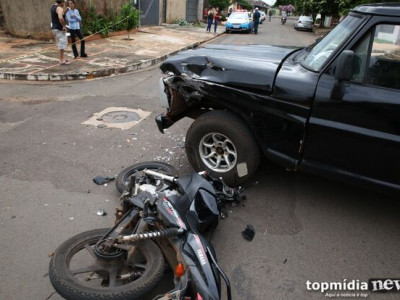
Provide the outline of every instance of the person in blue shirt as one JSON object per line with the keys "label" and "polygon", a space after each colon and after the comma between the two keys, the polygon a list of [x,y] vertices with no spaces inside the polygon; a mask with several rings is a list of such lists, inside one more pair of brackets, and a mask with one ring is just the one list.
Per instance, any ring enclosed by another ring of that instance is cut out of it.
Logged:
{"label": "person in blue shirt", "polygon": [[78,9],[75,8],[75,0],[69,0],[69,9],[66,15],[69,25],[69,29],[71,37],[72,46],[72,50],[74,55],[74,59],[78,57],[78,53],[76,45],[76,35],[79,38],[81,47],[80,48],[80,57],[87,57],[87,54],[85,52],[85,40],[83,39],[83,35],[80,26],[82,19],[79,13]]}
{"label": "person in blue shirt", "polygon": [[258,34],[258,27],[261,15],[257,7],[256,6],[255,11],[253,14],[254,29],[254,33],[257,34]]}

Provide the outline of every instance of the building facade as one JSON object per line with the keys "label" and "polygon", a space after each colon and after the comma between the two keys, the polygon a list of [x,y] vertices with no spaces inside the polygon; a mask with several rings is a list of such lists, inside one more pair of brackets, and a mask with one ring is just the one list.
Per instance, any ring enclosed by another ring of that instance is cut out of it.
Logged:
{"label": "building facade", "polygon": [[[140,26],[155,25],[159,25],[163,23],[172,23],[177,19],[184,19],[190,22],[201,20],[204,4],[204,0],[76,0],[77,9],[82,10],[94,7],[98,14],[106,15],[112,10],[116,10],[126,3],[131,3],[141,10],[141,17]],[[50,23],[50,6],[55,3],[55,0],[0,0],[0,11],[3,17],[1,26],[9,33],[15,36],[22,37],[32,37],[38,39],[45,39],[52,38]]]}

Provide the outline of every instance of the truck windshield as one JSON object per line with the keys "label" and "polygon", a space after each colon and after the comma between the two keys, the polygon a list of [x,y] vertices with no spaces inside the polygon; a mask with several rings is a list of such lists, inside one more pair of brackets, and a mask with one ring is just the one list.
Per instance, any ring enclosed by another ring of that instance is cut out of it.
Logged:
{"label": "truck windshield", "polygon": [[306,56],[302,62],[302,64],[304,67],[313,71],[319,71],[334,53],[354,32],[360,25],[363,21],[363,19],[355,16],[350,15],[341,22],[325,37],[311,49],[310,53]]}

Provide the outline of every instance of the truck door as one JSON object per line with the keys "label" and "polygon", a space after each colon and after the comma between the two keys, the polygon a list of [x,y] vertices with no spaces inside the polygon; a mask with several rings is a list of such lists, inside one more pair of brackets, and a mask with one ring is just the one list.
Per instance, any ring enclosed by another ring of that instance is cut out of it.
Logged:
{"label": "truck door", "polygon": [[351,79],[341,83],[343,88],[340,99],[333,100],[331,94],[335,81],[335,61],[330,65],[322,75],[319,81],[308,126],[308,131],[303,156],[303,168],[315,173],[322,172],[327,173],[334,177],[347,177],[353,181],[388,187],[400,194],[400,40],[400,24],[390,19],[373,26],[355,43],[349,45],[349,49],[354,51],[353,65]]}

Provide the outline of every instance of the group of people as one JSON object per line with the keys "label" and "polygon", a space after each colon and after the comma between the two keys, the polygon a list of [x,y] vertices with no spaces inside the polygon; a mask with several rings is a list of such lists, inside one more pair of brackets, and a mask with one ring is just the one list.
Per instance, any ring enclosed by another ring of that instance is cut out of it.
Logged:
{"label": "group of people", "polygon": [[206,31],[208,32],[212,32],[211,31],[212,24],[214,24],[214,34],[216,34],[218,24],[219,24],[220,15],[219,14],[219,9],[217,8],[212,8],[208,10],[207,15],[207,27]]}
{"label": "group of people", "polygon": [[59,51],[59,55],[60,65],[68,65],[69,61],[65,57],[64,50],[68,47],[67,30],[67,26],[68,26],[71,38],[72,45],[71,45],[75,60],[79,55],[76,45],[76,37],[78,37],[80,41],[80,57],[87,57],[85,50],[85,41],[81,29],[81,25],[82,19],[79,13],[78,9],[75,8],[75,0],[69,0],[66,8],[63,0],[56,0],[56,3],[52,5],[50,9],[52,26],[52,31],[54,35],[56,40],[56,44]]}

